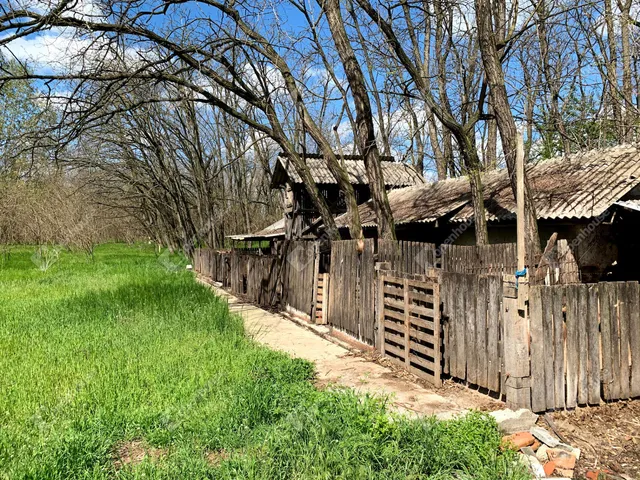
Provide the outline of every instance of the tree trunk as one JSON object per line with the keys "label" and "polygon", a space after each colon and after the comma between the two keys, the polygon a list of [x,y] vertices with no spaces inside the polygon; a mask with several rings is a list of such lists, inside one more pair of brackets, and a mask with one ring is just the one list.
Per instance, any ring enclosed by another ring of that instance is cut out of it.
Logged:
{"label": "tree trunk", "polygon": [[372,198],[378,221],[378,230],[379,238],[395,240],[395,228],[392,214],[387,197],[378,148],[376,142],[372,110],[363,73],[354,51],[349,41],[340,10],[340,0],[326,0],[324,4],[320,3],[326,13],[326,17],[351,90],[356,111],[356,137],[365,165],[369,182]]}
{"label": "tree trunk", "polygon": [[[476,14],[476,20],[478,31],[478,39],[487,83],[490,90],[490,98],[500,134],[514,198],[516,198],[517,186],[516,173],[517,129],[510,107],[502,68],[497,49],[493,32],[491,7],[489,0],[475,0]],[[525,176],[525,194],[526,236],[528,264],[533,266],[541,254],[541,248],[535,209],[530,189]]]}

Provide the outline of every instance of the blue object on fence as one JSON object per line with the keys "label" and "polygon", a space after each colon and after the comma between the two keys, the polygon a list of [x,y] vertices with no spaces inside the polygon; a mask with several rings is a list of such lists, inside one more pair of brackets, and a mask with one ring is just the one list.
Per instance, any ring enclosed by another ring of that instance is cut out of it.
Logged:
{"label": "blue object on fence", "polygon": [[517,271],[515,272],[516,282],[516,290],[518,287],[518,281],[520,277],[526,277],[527,273],[527,269],[526,267],[522,270]]}

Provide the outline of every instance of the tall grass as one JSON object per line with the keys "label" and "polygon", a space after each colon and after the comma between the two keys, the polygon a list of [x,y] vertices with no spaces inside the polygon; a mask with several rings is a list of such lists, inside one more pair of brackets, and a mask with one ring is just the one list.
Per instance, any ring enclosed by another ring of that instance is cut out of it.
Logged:
{"label": "tall grass", "polygon": [[[148,248],[112,245],[97,248],[94,262],[66,252],[44,273],[31,262],[32,249],[18,248],[0,271],[0,478],[64,479],[71,478],[185,478],[342,479],[449,478],[515,479],[528,478],[511,453],[499,451],[500,437],[492,421],[477,413],[456,421],[412,420],[389,415],[382,400],[357,396],[350,391],[314,389],[312,364],[263,348],[245,337],[241,320],[229,313],[226,305],[184,271],[170,273]],[[118,462],[118,449],[135,439],[163,454],[147,456],[142,462]]]}

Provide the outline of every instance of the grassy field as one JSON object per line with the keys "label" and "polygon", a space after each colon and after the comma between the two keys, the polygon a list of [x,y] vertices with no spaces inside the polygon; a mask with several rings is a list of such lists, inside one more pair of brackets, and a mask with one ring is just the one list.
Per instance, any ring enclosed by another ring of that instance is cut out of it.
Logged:
{"label": "grassy field", "polygon": [[457,421],[411,420],[390,416],[381,400],[358,397],[348,391],[318,390],[312,385],[313,365],[263,348],[245,337],[241,321],[228,313],[227,307],[185,271],[172,272],[149,248],[113,245],[97,248],[94,262],[67,252],[45,273],[32,262],[33,248],[18,247],[0,270],[0,478],[155,478],[372,479],[430,478],[519,479],[528,478],[514,462],[513,453],[499,451],[500,437],[493,423],[478,413]]}

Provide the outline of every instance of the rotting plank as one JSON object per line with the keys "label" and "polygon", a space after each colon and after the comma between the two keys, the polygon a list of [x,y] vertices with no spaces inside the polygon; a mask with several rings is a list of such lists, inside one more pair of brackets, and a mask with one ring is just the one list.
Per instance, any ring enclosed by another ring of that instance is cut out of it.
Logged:
{"label": "rotting plank", "polygon": [[575,408],[577,404],[578,394],[579,359],[578,358],[579,353],[578,310],[578,291],[575,285],[566,286],[566,387],[566,408]]}
{"label": "rotting plank", "polygon": [[477,372],[476,383],[484,388],[488,388],[487,365],[487,348],[486,344],[487,336],[487,330],[486,326],[487,316],[487,285],[488,281],[487,277],[479,277],[477,284],[478,285],[476,305],[476,346]]}
{"label": "rotting plank", "polygon": [[618,310],[617,283],[607,283],[607,288],[610,300],[610,306],[611,312],[610,316],[611,336],[611,382],[611,399],[620,399],[620,393],[620,340],[619,321]]}
{"label": "rotting plank", "polygon": [[588,318],[587,325],[588,333],[587,337],[588,349],[588,403],[594,405],[600,403],[601,381],[601,350],[600,341],[601,337],[600,330],[600,320],[598,312],[599,304],[599,288],[595,285],[591,285],[587,287],[588,289]]}
{"label": "rotting plank", "polygon": [[543,328],[543,340],[545,347],[543,362],[544,361],[545,382],[544,386],[545,392],[547,409],[555,405],[554,359],[554,355],[555,351],[554,346],[553,309],[553,300],[552,287],[545,286],[541,288],[543,320],[542,322]]}
{"label": "rotting plank", "polygon": [[[465,330],[466,296],[460,292],[456,296],[456,369],[455,376],[462,380],[466,379],[466,358],[465,349],[466,345]],[[464,286],[464,274],[456,274],[456,285]]]}
{"label": "rotting plank", "polygon": [[607,283],[598,283],[600,306],[601,338],[602,344],[602,378],[603,392],[605,400],[611,400],[613,397],[612,393],[613,379],[613,360],[612,362],[613,354],[611,342],[612,340],[611,315],[611,298],[609,294],[609,288]]}
{"label": "rotting plank", "polygon": [[584,285],[578,285],[574,287],[577,293],[577,314],[576,314],[578,338],[578,373],[577,404],[584,405],[588,403],[588,351],[589,347],[588,342],[588,286]]}
{"label": "rotting plank", "polygon": [[628,399],[630,396],[630,370],[629,359],[630,355],[629,346],[629,322],[630,318],[629,305],[628,284],[620,282],[616,284],[617,295],[618,299],[619,325],[619,336],[620,342],[619,347],[620,367],[616,372],[619,377],[619,399]]}
{"label": "rotting plank", "polygon": [[465,340],[467,361],[467,379],[469,383],[477,385],[477,366],[478,366],[476,349],[477,345],[476,340],[476,304],[478,297],[478,287],[477,276],[467,275],[465,279],[465,294],[467,298],[465,307],[466,313],[466,336]]}
{"label": "rotting plank", "polygon": [[565,409],[565,366],[564,349],[565,345],[564,330],[563,305],[564,301],[564,286],[556,286],[554,289],[554,297],[553,301],[554,309],[554,384],[555,409]]}
{"label": "rotting plank", "polygon": [[488,277],[488,298],[487,325],[487,387],[494,392],[498,392],[500,388],[500,363],[499,338],[501,325],[500,324],[501,309],[500,300],[502,296],[502,287],[500,277]]}
{"label": "rotting plank", "polygon": [[545,346],[543,324],[543,317],[541,293],[541,286],[531,286],[529,303],[530,307],[531,360],[532,410],[535,412],[542,412],[547,410],[545,383]]}

